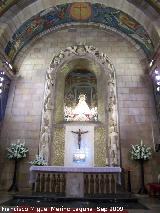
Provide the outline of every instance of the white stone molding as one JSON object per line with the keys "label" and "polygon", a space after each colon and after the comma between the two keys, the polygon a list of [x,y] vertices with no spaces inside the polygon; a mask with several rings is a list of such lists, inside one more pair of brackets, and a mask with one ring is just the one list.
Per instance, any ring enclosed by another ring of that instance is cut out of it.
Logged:
{"label": "white stone molding", "polygon": [[41,153],[48,164],[49,162],[50,153],[49,152],[52,136],[53,116],[54,105],[52,101],[53,101],[55,92],[55,84],[56,74],[59,69],[65,62],[70,60],[74,57],[87,57],[95,61],[102,66],[105,71],[105,73],[107,80],[107,107],[106,112],[108,120],[107,119],[108,129],[108,148],[109,148],[108,152],[108,156],[106,160],[109,164],[109,166],[120,166],[120,160],[119,137],[118,121],[117,98],[116,85],[115,70],[113,65],[110,61],[106,54],[99,52],[99,50],[93,46],[89,46],[82,44],[78,44],[80,45],[70,46],[63,50],[61,50],[59,54],[54,57],[48,70],[47,69],[46,77],[44,97],[44,101],[42,115],[41,129],[40,136],[39,153]]}

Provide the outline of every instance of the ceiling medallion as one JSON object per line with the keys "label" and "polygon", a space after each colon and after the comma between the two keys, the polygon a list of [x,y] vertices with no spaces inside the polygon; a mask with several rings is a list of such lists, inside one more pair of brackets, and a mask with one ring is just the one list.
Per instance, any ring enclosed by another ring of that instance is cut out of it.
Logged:
{"label": "ceiling medallion", "polygon": [[89,19],[91,17],[92,13],[91,5],[88,3],[81,2],[83,3],[78,2],[76,3],[71,4],[70,10],[69,12],[71,17],[75,20],[81,21]]}

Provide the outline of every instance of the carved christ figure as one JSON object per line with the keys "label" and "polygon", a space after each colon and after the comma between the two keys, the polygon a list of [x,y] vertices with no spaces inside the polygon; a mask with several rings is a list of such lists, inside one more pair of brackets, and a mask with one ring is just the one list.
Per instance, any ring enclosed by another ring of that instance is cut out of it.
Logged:
{"label": "carved christ figure", "polygon": [[81,131],[79,128],[79,130],[75,132],[76,131],[72,131],[70,132],[74,133],[78,135],[78,146],[80,150],[81,144],[81,135],[89,132],[87,131]]}

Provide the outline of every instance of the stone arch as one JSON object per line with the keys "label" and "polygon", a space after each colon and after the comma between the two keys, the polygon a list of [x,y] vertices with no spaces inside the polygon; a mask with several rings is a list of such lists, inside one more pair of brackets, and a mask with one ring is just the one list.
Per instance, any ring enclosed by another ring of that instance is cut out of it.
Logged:
{"label": "stone arch", "polygon": [[39,151],[47,162],[49,165],[49,147],[51,143],[52,137],[53,117],[54,103],[53,103],[56,85],[55,80],[56,82],[56,76],[59,68],[69,60],[78,57],[88,57],[90,58],[102,66],[107,80],[106,87],[107,85],[107,96],[105,113],[107,114],[107,118],[108,126],[107,128],[108,136],[107,140],[109,153],[106,160],[107,164],[112,165],[120,165],[120,158],[119,139],[118,116],[117,101],[116,82],[115,73],[115,69],[113,65],[109,59],[104,53],[100,53],[97,48],[93,46],[89,46],[81,44],[72,46],[60,51],[60,53],[54,57],[48,70],[47,69],[44,97],[44,101],[42,113],[42,117],[40,137]]}

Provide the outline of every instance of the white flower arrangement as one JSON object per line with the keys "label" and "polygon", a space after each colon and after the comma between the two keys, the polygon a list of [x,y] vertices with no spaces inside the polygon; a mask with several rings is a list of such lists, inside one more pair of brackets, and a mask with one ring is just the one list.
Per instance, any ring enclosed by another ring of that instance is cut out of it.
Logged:
{"label": "white flower arrangement", "polygon": [[12,143],[9,148],[7,148],[8,153],[7,154],[8,159],[12,159],[16,160],[17,158],[17,160],[22,158],[26,158],[28,150],[27,146],[26,148],[25,146],[25,142],[21,143],[19,138],[17,141],[17,143]]}
{"label": "white flower arrangement", "polygon": [[47,163],[44,159],[42,154],[38,154],[40,155],[36,155],[36,159],[30,162],[31,165],[39,166],[43,166],[47,165]]}
{"label": "white flower arrangement", "polygon": [[150,159],[152,155],[152,151],[151,147],[147,147],[144,143],[143,145],[143,141],[141,139],[141,143],[136,145],[131,145],[131,151],[130,149],[131,159],[134,160],[148,160]]}

